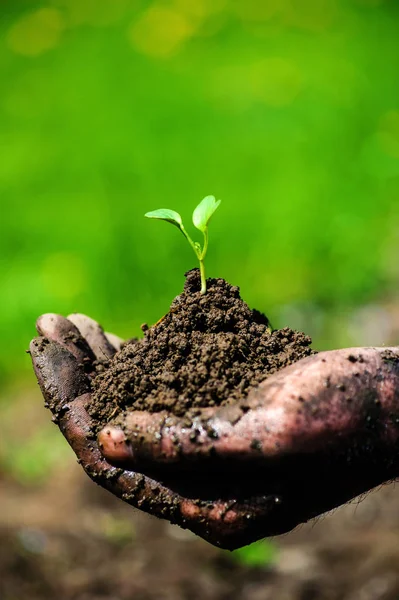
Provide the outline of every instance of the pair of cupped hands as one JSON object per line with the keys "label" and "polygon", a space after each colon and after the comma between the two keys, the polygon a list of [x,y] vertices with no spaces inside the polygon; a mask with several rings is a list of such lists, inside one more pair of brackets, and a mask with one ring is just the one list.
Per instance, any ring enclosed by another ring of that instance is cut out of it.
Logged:
{"label": "pair of cupped hands", "polygon": [[54,420],[72,448],[86,473],[97,483],[133,506],[190,530],[213,544],[226,549],[234,549],[264,537],[283,533],[398,475],[399,420],[399,348],[355,348],[322,352],[304,359],[274,374],[252,391],[244,403],[202,409],[182,418],[163,412],[153,414],[141,411],[125,412],[100,432],[96,432],[87,409],[90,401],[92,378],[95,374],[95,363],[112,357],[122,342],[117,336],[105,333],[98,323],[84,315],[74,314],[67,318],[48,313],[37,320],[38,337],[31,341],[30,352],[38,382]]}

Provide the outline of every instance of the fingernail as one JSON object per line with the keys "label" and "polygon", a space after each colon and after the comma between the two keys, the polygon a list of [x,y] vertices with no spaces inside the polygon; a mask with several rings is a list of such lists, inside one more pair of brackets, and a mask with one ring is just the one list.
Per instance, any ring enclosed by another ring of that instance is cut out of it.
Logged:
{"label": "fingernail", "polygon": [[98,433],[98,443],[101,451],[104,457],[111,462],[121,462],[132,461],[133,457],[133,453],[130,445],[127,443],[125,435],[122,429],[111,426],[107,426]]}

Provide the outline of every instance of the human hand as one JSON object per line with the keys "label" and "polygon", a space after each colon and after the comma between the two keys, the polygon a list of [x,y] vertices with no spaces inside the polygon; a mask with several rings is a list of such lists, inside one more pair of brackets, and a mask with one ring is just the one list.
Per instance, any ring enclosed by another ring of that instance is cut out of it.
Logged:
{"label": "human hand", "polygon": [[[248,526],[243,530],[246,541],[285,532],[299,524],[336,507],[384,482],[395,478],[398,474],[397,462],[399,433],[399,348],[353,348],[320,353],[304,359],[272,376],[256,388],[241,405],[190,411],[181,419],[165,412],[153,413],[129,410],[100,432],[99,439],[103,454],[113,461],[117,460],[127,468],[136,468],[143,472],[156,469],[165,476],[180,476],[181,482],[195,477],[205,491],[217,481],[224,483],[223,493],[231,498],[233,508],[244,498],[251,498],[248,514]],[[256,513],[252,511],[252,506],[263,507]]]}
{"label": "human hand", "polygon": [[164,413],[150,414],[131,411],[119,418],[119,424],[105,427],[96,440],[86,408],[90,398],[90,377],[95,359],[115,353],[118,341],[105,335],[97,323],[81,315],[73,315],[68,319],[55,315],[45,315],[38,320],[38,331],[43,337],[34,339],[31,345],[32,360],[45,399],[63,433],[89,476],[112,493],[140,509],[189,529],[215,545],[231,549],[247,544],[261,537],[282,533],[311,518],[334,507],[396,475],[398,380],[399,352],[395,349],[356,349],[323,353],[303,360],[271,377],[250,395],[245,406],[233,406],[221,409],[205,409],[181,420]]}
{"label": "human hand", "polygon": [[228,477],[226,486],[219,478],[194,476],[192,482],[174,473],[164,475],[156,468],[156,479],[147,468],[145,473],[130,467],[121,468],[130,458],[130,452],[126,445],[124,435],[114,431],[112,437],[112,448],[107,445],[107,455],[113,464],[104,458],[92,427],[91,419],[86,409],[90,401],[91,379],[94,369],[94,361],[113,356],[122,340],[105,333],[96,322],[83,315],[72,315],[67,319],[58,315],[48,314],[38,318],[37,329],[40,336],[31,341],[30,350],[33,366],[47,406],[53,414],[53,419],[73,449],[86,473],[97,483],[121,499],[144,511],[189,529],[216,546],[232,549],[248,544],[259,537],[259,523],[271,516],[277,504],[275,494],[269,494],[252,497],[243,493],[238,501],[234,496],[235,489]]}

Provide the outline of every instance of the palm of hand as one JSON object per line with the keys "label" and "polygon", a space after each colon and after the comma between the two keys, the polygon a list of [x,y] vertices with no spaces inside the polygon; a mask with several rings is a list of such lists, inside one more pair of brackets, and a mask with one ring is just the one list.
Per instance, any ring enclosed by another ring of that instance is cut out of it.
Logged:
{"label": "palm of hand", "polygon": [[120,426],[107,426],[96,439],[87,409],[90,398],[94,360],[112,356],[118,349],[119,339],[104,332],[96,322],[82,315],[73,315],[67,319],[57,315],[45,315],[38,320],[39,337],[32,341],[30,348],[34,368],[45,399],[57,423],[87,474],[96,482],[135,507],[188,529],[217,546],[233,549],[265,536],[286,532],[298,524],[332,508],[396,475],[395,454],[397,434],[398,350],[361,349],[326,352],[303,360],[271,377],[249,396],[246,406],[233,406],[222,409],[205,409],[188,420],[161,413],[154,414],[131,412],[120,417]]}

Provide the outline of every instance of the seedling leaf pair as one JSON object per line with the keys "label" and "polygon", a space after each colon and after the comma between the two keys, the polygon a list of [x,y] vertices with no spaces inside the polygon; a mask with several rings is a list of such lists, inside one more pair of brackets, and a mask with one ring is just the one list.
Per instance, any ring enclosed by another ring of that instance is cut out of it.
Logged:
{"label": "seedling leaf pair", "polygon": [[193,224],[197,229],[203,233],[204,241],[202,248],[198,242],[194,242],[185,230],[181,215],[175,211],[168,209],[160,209],[148,212],[145,215],[146,217],[166,221],[178,227],[192,247],[200,263],[201,285],[201,292],[203,295],[206,291],[206,283],[204,261],[208,246],[208,225],[212,216],[220,204],[221,200],[216,200],[214,196],[206,196],[194,210],[192,217]]}
{"label": "seedling leaf pair", "polygon": [[[207,228],[210,219],[220,204],[221,200],[216,200],[214,196],[206,196],[194,210],[192,217],[193,223],[196,228],[202,232]],[[145,217],[163,220],[169,222],[180,228],[183,224],[181,215],[175,211],[168,209],[160,209],[145,213]]]}

